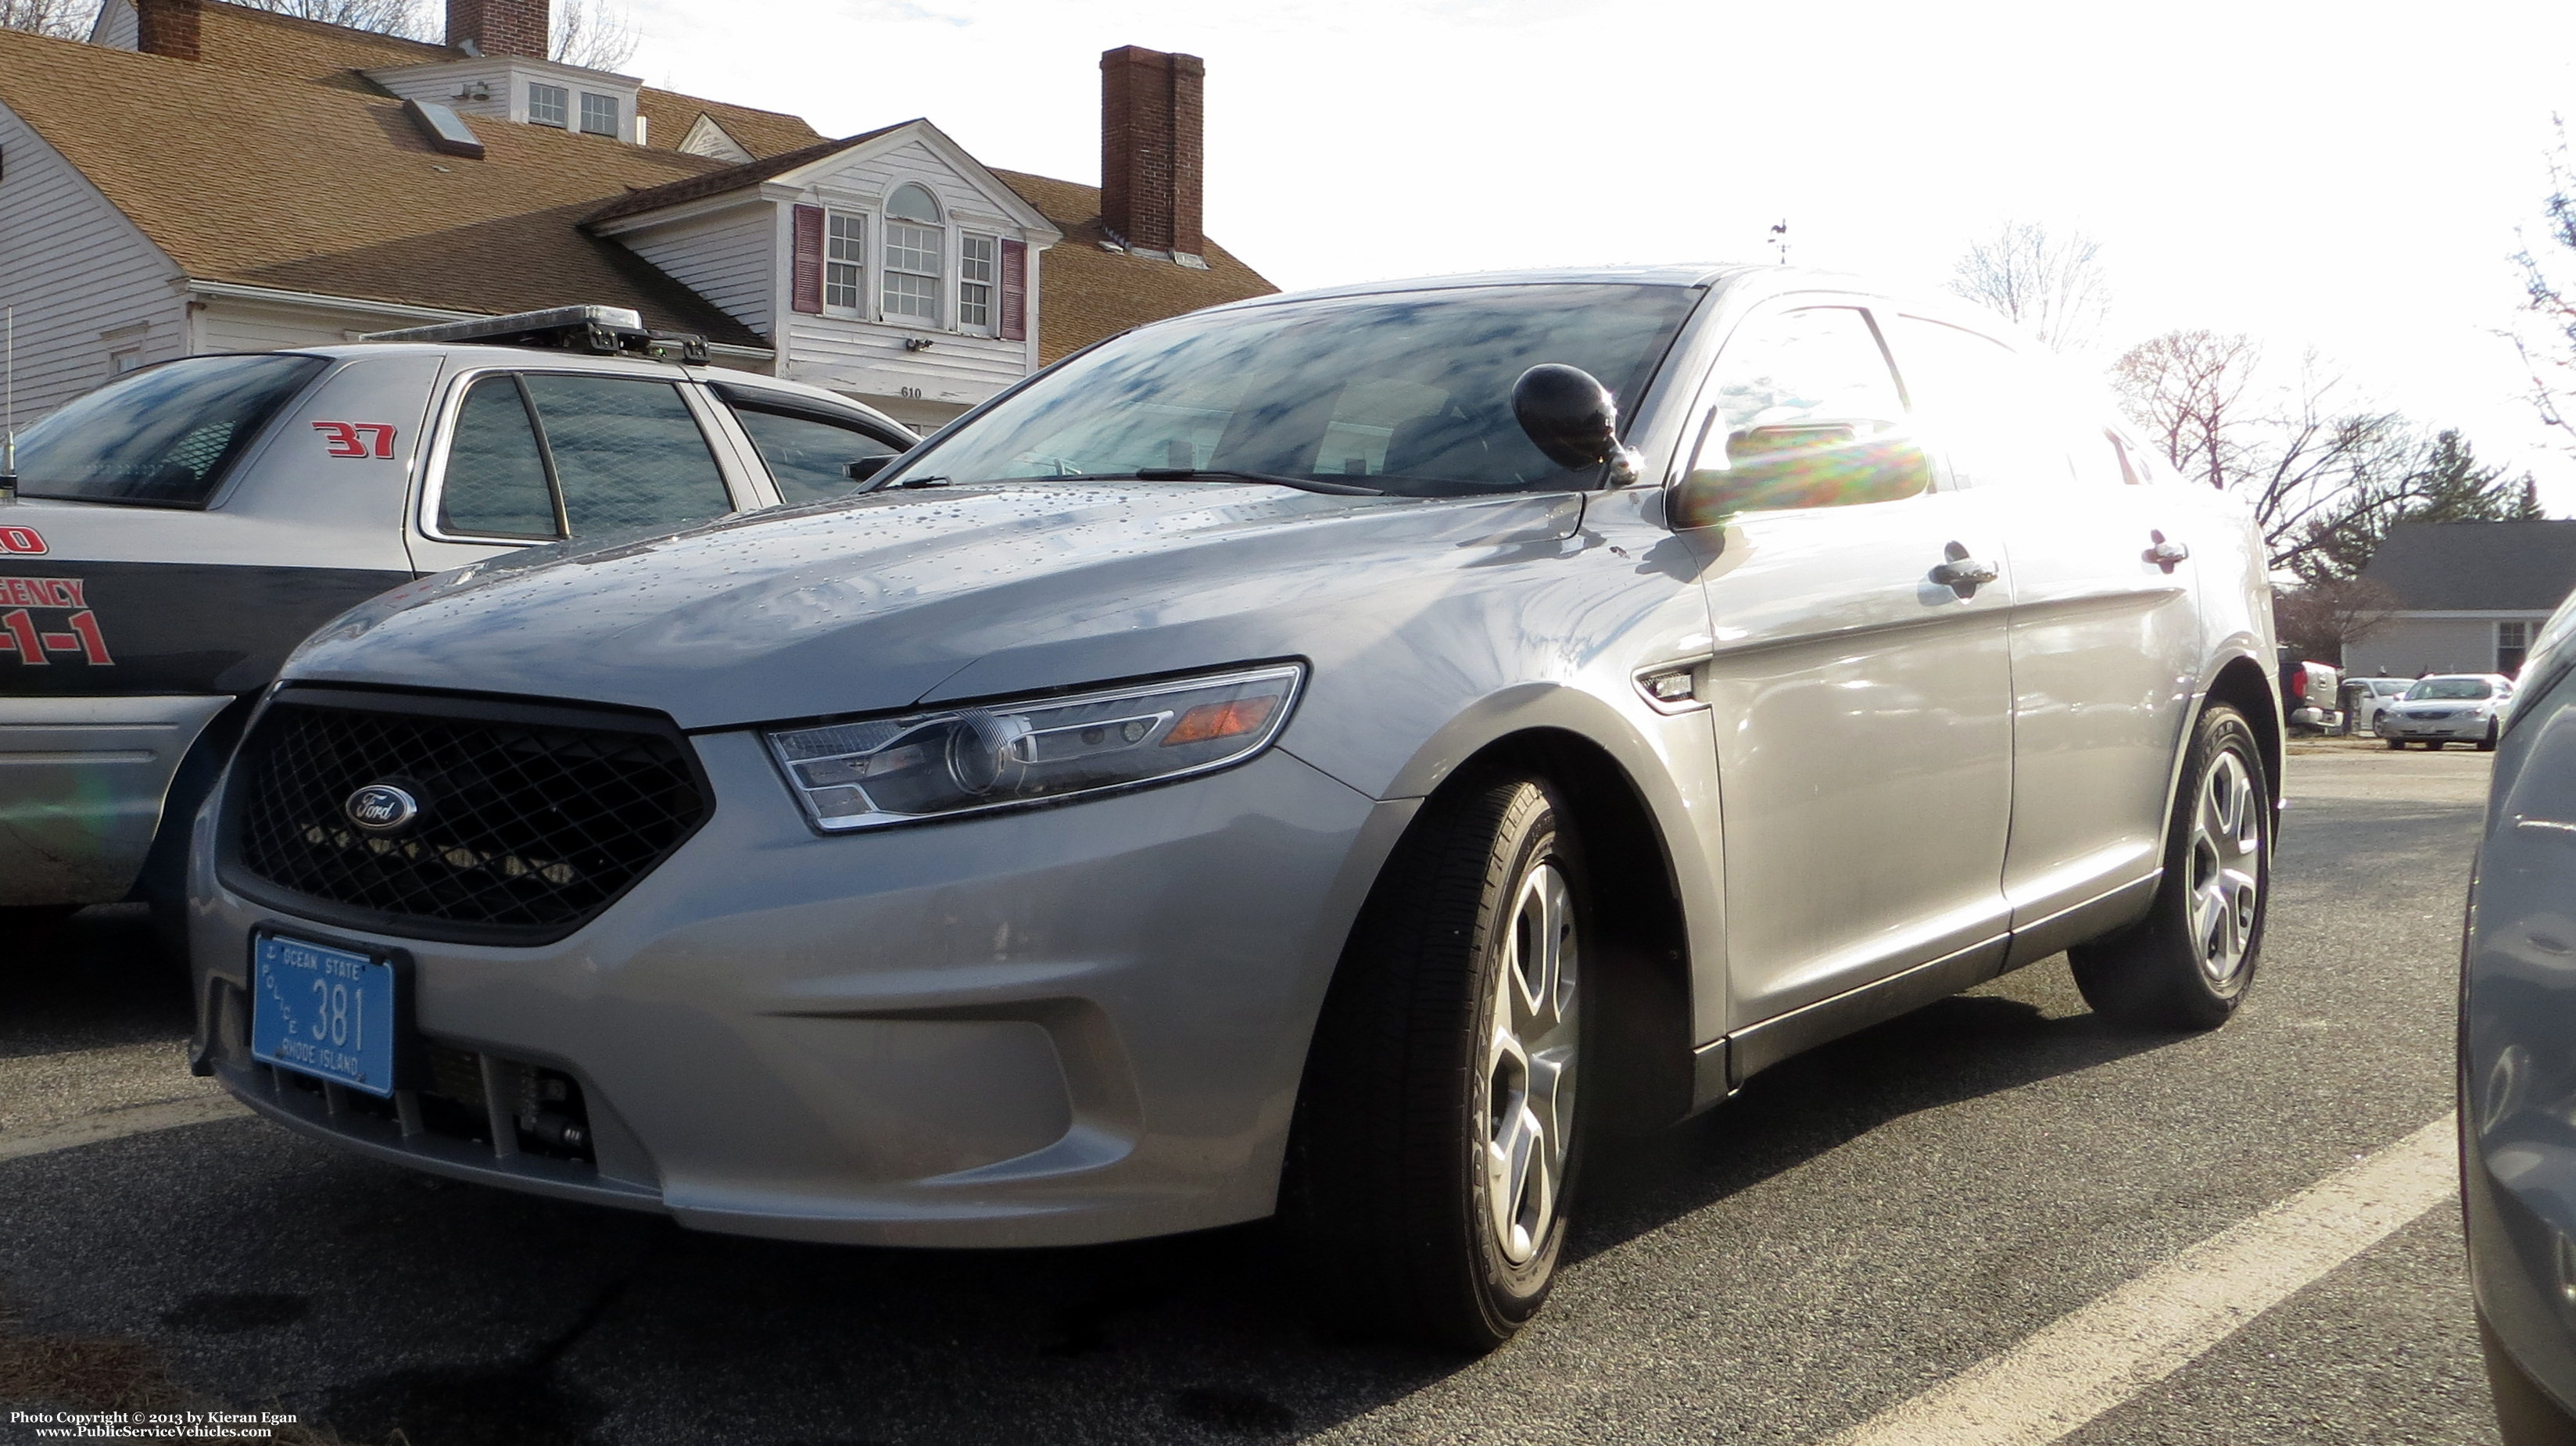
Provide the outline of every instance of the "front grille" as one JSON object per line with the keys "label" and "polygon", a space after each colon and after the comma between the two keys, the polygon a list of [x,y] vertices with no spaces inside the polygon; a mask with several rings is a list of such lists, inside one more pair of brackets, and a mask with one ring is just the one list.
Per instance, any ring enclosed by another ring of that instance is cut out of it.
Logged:
{"label": "front grille", "polygon": [[[644,715],[514,704],[504,701],[307,688],[281,693],[261,715],[242,745],[228,792],[225,859],[228,878],[254,897],[277,890],[293,897],[274,901],[333,921],[426,937],[489,942],[544,942],[577,929],[675,850],[705,819],[707,799],[686,742],[667,722]],[[357,826],[348,807],[353,794],[374,784],[389,784],[416,799],[419,814],[407,827],[378,833]]]}

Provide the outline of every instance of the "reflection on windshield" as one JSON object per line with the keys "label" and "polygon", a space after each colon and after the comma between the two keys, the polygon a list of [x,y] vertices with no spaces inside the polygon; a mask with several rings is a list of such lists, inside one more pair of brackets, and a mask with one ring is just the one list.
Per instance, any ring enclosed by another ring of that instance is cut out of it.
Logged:
{"label": "reflection on windshield", "polygon": [[2418,681],[2405,694],[2406,701],[2425,700],[2475,700],[2488,698],[2491,694],[2490,685],[2484,681],[2472,678],[2447,678]]}
{"label": "reflection on windshield", "polygon": [[1357,481],[1394,494],[1448,496],[1588,486],[1598,479],[1594,468],[1569,473],[1538,453],[1509,410],[1510,387],[1528,367],[1548,361],[1575,365],[1604,381],[1629,416],[1699,291],[1695,288],[1635,285],[1518,285],[1451,289],[1286,303],[1179,320],[1142,329],[1073,360],[886,478],[890,486],[912,476],[958,481],[1133,476],[1139,472],[1218,471]]}

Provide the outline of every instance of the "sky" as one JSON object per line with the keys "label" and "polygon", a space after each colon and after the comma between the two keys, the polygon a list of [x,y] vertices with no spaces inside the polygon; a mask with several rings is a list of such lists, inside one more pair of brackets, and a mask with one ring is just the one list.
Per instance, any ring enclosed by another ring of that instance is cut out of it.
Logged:
{"label": "sky", "polygon": [[2533,471],[2553,514],[2576,515],[2576,461],[2521,400],[2529,378],[2501,330],[2517,320],[2519,228],[2537,227],[2555,111],[2576,119],[2576,4],[2475,3],[2451,6],[2174,1],[2152,8],[2065,5],[1599,0],[1190,0],[629,0],[642,45],[626,70],[673,89],[800,114],[831,135],[924,115],[989,165],[1097,182],[1098,53],[1124,43],[1194,53],[1207,60],[1206,230],[1283,289],[1535,264],[1771,259],[1770,226],[1786,219],[1791,263],[1858,271],[1901,287],[1939,288],[1968,244],[2014,219],[2097,238],[2114,293],[2108,352],[2174,327],[2251,333],[2283,365],[2314,350],[2350,402],[2464,430],[2483,457]]}

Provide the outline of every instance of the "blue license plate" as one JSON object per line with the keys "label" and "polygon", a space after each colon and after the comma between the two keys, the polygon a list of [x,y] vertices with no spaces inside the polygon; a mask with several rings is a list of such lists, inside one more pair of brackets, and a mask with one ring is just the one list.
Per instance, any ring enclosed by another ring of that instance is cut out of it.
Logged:
{"label": "blue license plate", "polygon": [[258,1060],[384,1097],[393,1094],[397,996],[393,966],[367,954],[272,934],[255,935],[253,966],[252,1054]]}

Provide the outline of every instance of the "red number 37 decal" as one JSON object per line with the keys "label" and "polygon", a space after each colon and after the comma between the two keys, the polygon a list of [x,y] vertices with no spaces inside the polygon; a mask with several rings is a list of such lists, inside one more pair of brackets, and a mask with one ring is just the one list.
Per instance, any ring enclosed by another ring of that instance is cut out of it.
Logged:
{"label": "red number 37 decal", "polygon": [[354,423],[335,421],[315,421],[310,425],[323,434],[328,446],[327,455],[336,458],[391,458],[397,429],[390,424]]}

